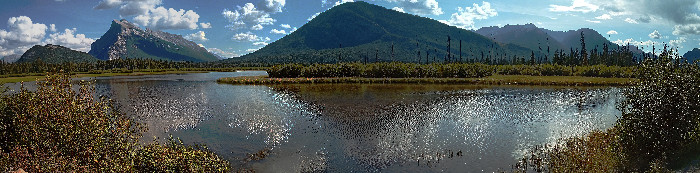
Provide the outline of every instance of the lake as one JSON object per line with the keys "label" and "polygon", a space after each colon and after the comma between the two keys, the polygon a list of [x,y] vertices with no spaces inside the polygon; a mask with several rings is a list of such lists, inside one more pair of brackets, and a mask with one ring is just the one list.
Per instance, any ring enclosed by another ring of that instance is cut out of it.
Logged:
{"label": "lake", "polygon": [[[620,113],[615,106],[623,98],[619,88],[585,88],[506,86],[391,84],[330,84],[262,86],[217,84],[216,79],[224,77],[265,75],[264,71],[243,71],[160,75],[101,77],[95,79],[96,94],[113,99],[121,111],[147,125],[149,130],[144,134],[143,143],[148,143],[156,137],[161,141],[171,135],[189,144],[203,144],[230,161],[236,168],[251,169],[262,172],[479,172],[508,171],[516,161],[533,146],[555,142],[562,137],[579,136],[596,129],[605,129],[612,127]],[[5,84],[15,90],[19,84]]]}

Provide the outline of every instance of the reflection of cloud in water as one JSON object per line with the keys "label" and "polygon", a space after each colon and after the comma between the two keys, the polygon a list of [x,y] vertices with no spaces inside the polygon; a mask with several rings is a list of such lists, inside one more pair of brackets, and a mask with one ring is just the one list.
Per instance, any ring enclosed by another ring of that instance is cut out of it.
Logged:
{"label": "reflection of cloud in water", "polygon": [[203,85],[198,83],[183,84],[177,85],[159,85],[158,81],[127,82],[115,80],[110,80],[109,85],[105,85],[106,89],[100,94],[107,94],[119,104],[120,110],[124,111],[130,115],[147,124],[149,129],[149,133],[156,134],[164,131],[186,129],[194,128],[199,123],[207,119],[211,116],[211,109],[208,98],[205,93]]}
{"label": "reflection of cloud in water", "polygon": [[[485,89],[483,90],[466,90],[428,93],[428,95],[441,95],[437,98],[420,100],[410,103],[395,104],[374,111],[373,115],[330,115],[330,126],[344,138],[345,154],[371,169],[380,170],[398,164],[409,162],[425,164],[430,160],[434,167],[438,161],[447,162],[445,159],[456,156],[457,151],[470,158],[461,161],[486,157],[497,162],[507,162],[521,156],[525,149],[537,144],[552,142],[559,138],[581,135],[594,129],[604,129],[610,127],[619,113],[615,108],[619,95],[619,89],[592,89],[586,90],[568,89]],[[420,94],[407,94],[406,97],[420,97]],[[490,164],[483,160],[476,164]],[[345,112],[334,110],[325,113]],[[460,164],[447,166],[454,168]]]}
{"label": "reflection of cloud in water", "polygon": [[243,103],[236,103],[236,112],[231,113],[229,126],[246,129],[252,135],[258,135],[262,134],[266,136],[265,143],[272,147],[279,145],[287,140],[290,135],[290,132],[298,120],[310,118],[314,113],[313,109],[307,108],[307,104],[303,103],[288,93],[273,91],[268,88],[262,91],[252,92],[245,97],[249,98]]}

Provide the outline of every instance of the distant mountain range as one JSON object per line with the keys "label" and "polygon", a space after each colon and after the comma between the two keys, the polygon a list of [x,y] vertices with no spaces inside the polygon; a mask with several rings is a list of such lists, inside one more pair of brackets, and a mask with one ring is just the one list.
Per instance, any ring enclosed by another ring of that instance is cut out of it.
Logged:
{"label": "distant mountain range", "polygon": [[[486,58],[507,55],[530,56],[531,50],[525,47],[513,44],[497,43],[488,38],[473,32],[448,25],[432,19],[400,12],[364,2],[353,2],[342,4],[325,11],[294,32],[250,54],[223,61],[238,62],[281,63],[290,62],[309,63],[313,62],[326,63],[353,61],[362,61],[366,59],[370,62],[379,61],[428,62],[459,61],[459,50],[461,41],[463,61],[470,57]],[[447,59],[447,48],[449,44],[451,59]]]}
{"label": "distant mountain range", "polygon": [[694,48],[693,50],[689,51],[683,55],[689,62],[693,62],[697,60],[700,60],[700,49],[698,48]]}
{"label": "distant mountain range", "polygon": [[581,33],[583,33],[586,45],[586,49],[589,51],[597,48],[598,52],[602,52],[604,43],[609,46],[611,50],[618,45],[611,42],[596,31],[591,29],[585,28],[576,30],[562,31],[554,31],[537,27],[533,24],[528,24],[524,25],[507,25],[503,27],[491,26],[493,27],[484,27],[475,31],[477,33],[486,37],[492,38],[501,43],[515,44],[516,45],[525,47],[535,51],[539,51],[552,56],[556,50],[563,50],[568,53],[571,49],[581,49]]}
{"label": "distant mountain range", "polygon": [[0,61],[7,63],[13,63],[20,59],[21,57],[21,55],[17,54],[11,54],[13,55],[8,55],[1,58],[0,57]]}
{"label": "distant mountain range", "polygon": [[113,20],[110,29],[100,38],[91,45],[91,49],[88,53],[99,59],[104,60],[118,59],[137,58],[165,60],[201,62],[216,61],[217,57],[195,43],[185,39],[182,36],[160,31],[156,31],[148,29],[144,30],[123,19],[119,21]]}
{"label": "distant mountain range", "polygon": [[[572,50],[581,49],[581,33],[583,32],[587,50],[590,51],[596,49],[602,53],[604,44],[610,45],[610,51],[622,47],[611,42],[595,30],[586,28],[567,31],[553,31],[537,27],[533,24],[519,25],[507,25],[503,27],[485,27],[475,31],[466,30],[451,26],[432,19],[400,12],[364,2],[351,2],[336,6],[322,13],[294,32],[254,52],[238,58],[223,60],[230,62],[279,63],[291,62],[304,63],[328,63],[354,61],[365,61],[374,62],[376,58],[381,61],[426,62],[426,58],[429,62],[458,61],[460,56],[460,40],[463,62],[467,59],[478,60],[486,59],[492,62],[501,61],[511,61],[512,56],[529,58],[533,53],[544,62],[545,56],[552,57],[556,50],[564,50],[567,54]],[[642,51],[631,45],[630,50],[635,54],[640,55]],[[448,45],[451,59],[447,59]]]}
{"label": "distant mountain range", "polygon": [[48,44],[44,46],[36,45],[31,48],[25,52],[17,62],[19,63],[28,62],[33,62],[39,60],[46,63],[53,64],[69,62],[94,62],[99,60],[84,52],[77,51],[58,45]]}

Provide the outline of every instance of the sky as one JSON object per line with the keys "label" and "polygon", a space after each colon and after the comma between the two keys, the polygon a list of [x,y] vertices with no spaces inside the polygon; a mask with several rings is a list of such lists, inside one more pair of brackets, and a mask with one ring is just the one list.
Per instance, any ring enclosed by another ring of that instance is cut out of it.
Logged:
{"label": "sky", "polygon": [[[237,57],[257,50],[295,31],[321,12],[340,4],[354,0],[0,0],[0,57],[15,54],[21,54],[34,45],[56,44],[86,52],[90,50],[90,44],[103,35],[109,28],[113,19],[125,19],[142,27],[183,35],[187,39],[194,41],[212,52],[225,57]],[[482,27],[524,24],[532,23],[539,27],[559,31],[575,30],[581,28],[592,28],[616,43],[637,45],[649,52],[653,43],[659,49],[664,43],[677,48],[681,54],[700,46],[700,1],[696,0],[500,0],[479,1],[469,0],[366,0],[366,2],[379,5],[389,9],[431,18],[453,26],[474,30]]]}

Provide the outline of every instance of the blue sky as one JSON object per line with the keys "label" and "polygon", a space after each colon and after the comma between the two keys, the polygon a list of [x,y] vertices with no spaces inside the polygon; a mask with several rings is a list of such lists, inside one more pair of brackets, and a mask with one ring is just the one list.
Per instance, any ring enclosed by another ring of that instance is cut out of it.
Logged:
{"label": "blue sky", "polygon": [[[107,31],[112,19],[126,19],[140,26],[182,35],[216,53],[225,57],[236,57],[256,50],[292,32],[303,25],[315,15],[332,7],[353,0],[99,0],[0,0],[0,57],[12,54],[21,54],[33,45],[40,44],[58,44],[82,51],[89,51],[91,43]],[[618,44],[631,44],[641,46],[648,52],[652,44],[660,45],[666,43],[678,48],[681,54],[700,46],[700,1],[694,0],[503,0],[497,1],[449,0],[366,0],[368,2],[392,9],[435,19],[447,24],[467,29],[477,29],[481,27],[532,23],[542,28],[565,31],[591,27]]]}

